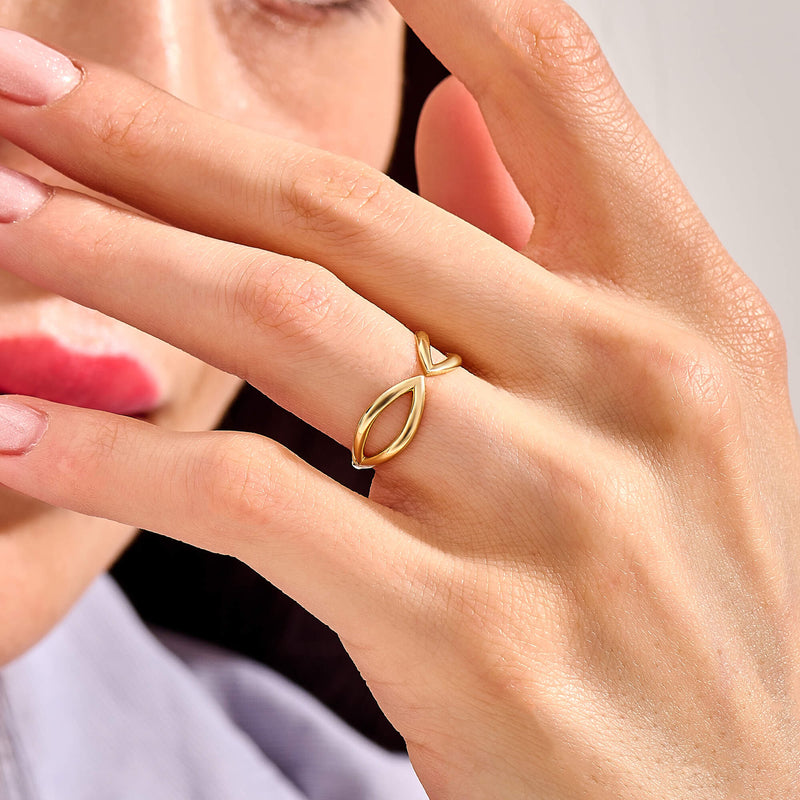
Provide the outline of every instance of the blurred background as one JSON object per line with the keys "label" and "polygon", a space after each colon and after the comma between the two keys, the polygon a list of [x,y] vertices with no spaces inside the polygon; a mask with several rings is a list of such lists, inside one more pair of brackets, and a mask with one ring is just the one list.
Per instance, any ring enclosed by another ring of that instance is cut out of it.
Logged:
{"label": "blurred background", "polygon": [[[767,2],[757,8],[740,0],[673,0],[669,4],[649,0],[577,0],[573,4],[593,28],[619,78],[731,254],[760,287],[781,318],[790,352],[790,381],[795,407],[800,400],[800,325],[796,308],[800,289],[795,248],[800,228],[800,151],[800,117],[795,38],[800,30],[800,5]],[[252,571],[232,559],[213,555],[143,532],[112,572],[148,623],[201,638],[239,652],[273,667],[309,690],[351,724],[385,747],[402,750],[404,743],[381,714],[336,635]],[[352,470],[348,452],[247,387],[233,404],[221,428],[256,431],[279,441],[353,490],[368,493],[371,473]],[[409,33],[405,107],[398,145],[389,174],[414,190],[413,141],[417,115],[426,95],[447,73],[413,35]]]}

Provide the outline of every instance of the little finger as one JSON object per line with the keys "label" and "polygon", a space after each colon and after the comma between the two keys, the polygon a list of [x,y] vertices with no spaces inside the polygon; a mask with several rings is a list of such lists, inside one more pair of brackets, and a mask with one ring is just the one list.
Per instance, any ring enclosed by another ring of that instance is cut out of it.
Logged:
{"label": "little finger", "polygon": [[219,552],[242,559],[342,634],[363,634],[366,626],[379,625],[383,612],[399,614],[403,604],[388,608],[387,600],[402,582],[400,546],[409,547],[403,528],[412,526],[409,520],[342,487],[275,442],[254,434],[223,432],[175,432],[124,416],[61,405],[34,398],[7,396],[0,399],[0,483],[51,505],[152,530],[213,552]]}

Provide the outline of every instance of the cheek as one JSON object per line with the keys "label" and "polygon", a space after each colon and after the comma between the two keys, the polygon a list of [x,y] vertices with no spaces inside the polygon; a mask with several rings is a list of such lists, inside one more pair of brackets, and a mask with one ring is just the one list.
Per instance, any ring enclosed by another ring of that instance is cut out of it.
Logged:
{"label": "cheek", "polygon": [[402,81],[402,63],[403,59],[402,38],[398,40],[381,52],[367,53],[347,64],[346,75],[328,86],[316,87],[326,99],[325,105],[319,104],[317,109],[324,110],[324,114],[310,114],[306,121],[306,130],[315,137],[314,143],[325,149],[351,156],[381,169],[387,166],[393,149],[399,119]]}
{"label": "cheek", "polygon": [[210,110],[252,128],[356,158],[378,168],[385,168],[392,152],[399,115],[403,67],[404,23],[394,11],[388,8],[379,19],[351,16],[334,23],[303,29],[286,29],[243,12],[218,16],[220,34],[227,48],[216,61],[215,75],[205,86],[217,86],[202,102]]}
{"label": "cheek", "polygon": [[240,378],[224,372],[178,350],[170,347],[173,363],[171,376],[173,389],[169,401],[161,408],[148,417],[149,421],[159,426],[175,430],[211,430],[217,426],[243,384]]}

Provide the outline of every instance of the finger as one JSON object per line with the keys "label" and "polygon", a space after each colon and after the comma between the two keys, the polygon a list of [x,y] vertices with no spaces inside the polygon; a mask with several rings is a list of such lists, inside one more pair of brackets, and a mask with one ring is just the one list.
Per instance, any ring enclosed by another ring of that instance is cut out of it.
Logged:
{"label": "finger", "polygon": [[98,64],[81,61],[83,81],[55,103],[35,106],[0,97],[0,134],[77,181],[184,229],[317,262],[411,329],[426,329],[441,349],[471,351],[477,370],[492,368],[505,343],[493,322],[519,298],[519,285],[525,285],[531,264],[519,256],[509,261],[488,236],[399,187],[381,173],[355,161],[246,129],[192,108],[148,84]]}
{"label": "finger", "polygon": [[580,17],[561,0],[464,0],[435,4],[422,0],[392,0],[394,4],[434,53],[461,79],[478,102],[500,156],[533,211],[536,222],[529,254],[548,268],[580,277],[600,278],[630,291],[706,310],[718,286],[726,255],[620,86],[590,31]]}
{"label": "finger", "polygon": [[[417,372],[416,349],[404,319],[377,310],[376,297],[362,297],[319,265],[221,241],[167,226],[73,193],[57,190],[48,203],[26,218],[0,228],[0,266],[33,283],[141,328],[257,385],[278,402],[343,443],[346,429],[353,430],[365,408],[387,388]],[[563,363],[565,304],[583,308],[588,300],[570,284],[534,267],[524,257],[449,214],[449,227],[459,226],[467,237],[442,236],[440,260],[433,251],[423,256],[455,289],[437,298],[444,313],[425,319],[421,311],[418,329],[427,330],[437,350],[461,354],[467,371],[510,390],[527,390],[540,374],[553,374],[553,363]],[[46,189],[22,175],[0,170],[0,188],[10,198],[34,188],[40,199]],[[458,305],[452,298],[462,288],[459,271],[481,259],[485,281]],[[408,285],[397,277],[397,293],[429,300],[430,282]],[[375,429],[377,440],[391,441],[383,434],[399,421],[395,408]],[[481,242],[461,257],[460,249],[478,237]],[[259,341],[273,362],[254,349],[253,341]],[[536,319],[538,336],[531,342],[530,320]],[[329,399],[351,396],[359,411],[344,402]],[[444,311],[457,316],[450,325]],[[233,343],[226,334],[241,335]]]}
{"label": "finger", "polygon": [[[169,431],[135,419],[50,403],[39,399],[6,396],[0,402],[0,483],[51,505],[152,530],[208,550],[235,556],[249,564],[342,634],[352,632],[353,625],[369,626],[387,612],[387,600],[402,579],[397,553],[404,534],[399,525],[411,526],[404,518],[348,490],[312,468],[278,443],[254,434],[219,432],[189,433]],[[391,613],[403,613],[400,604]]]}
{"label": "finger", "polygon": [[[127,322],[246,380],[313,425],[348,447],[364,410],[389,387],[420,372],[413,336],[402,324],[353,291],[320,265],[205,237],[146,218],[64,189],[49,193],[45,186],[18,174],[5,175],[0,168],[0,178],[12,178],[6,187],[0,182],[0,220],[10,221],[2,201],[15,198],[24,210],[44,201],[32,215],[0,226],[0,267],[58,294]],[[619,303],[600,303],[593,294],[550,276],[537,295],[521,283],[517,288],[525,313],[505,315],[496,327],[507,336],[507,352],[497,354],[502,388],[608,427],[609,408],[626,410],[630,386],[624,369],[614,381],[608,367],[642,349],[641,316],[620,308]],[[492,408],[496,397],[486,397],[483,390],[496,387],[462,369],[430,383],[424,424],[406,454],[381,467],[381,473],[429,497],[434,483],[448,481],[473,460],[461,457],[474,439],[475,407]],[[398,403],[385,410],[369,439],[368,456],[382,450],[404,426],[403,409]],[[584,386],[606,374],[602,389],[587,393]],[[657,321],[650,315],[645,322],[652,332]],[[457,350],[469,366],[471,353]]]}
{"label": "finger", "polygon": [[[0,266],[61,295],[125,321],[247,381],[320,430],[349,447],[359,419],[371,402],[390,386],[418,372],[414,338],[404,326],[341,283],[334,275],[316,264],[208,238],[138,216],[66,190],[57,190],[38,213],[18,224],[0,225]],[[377,422],[369,454],[392,441],[389,434],[402,428],[399,407]]]}
{"label": "finger", "polygon": [[451,76],[436,87],[426,101],[420,116],[416,138],[416,163],[420,195],[467,221],[519,251],[528,244],[533,226],[531,211],[499,158],[478,106],[461,82]]}

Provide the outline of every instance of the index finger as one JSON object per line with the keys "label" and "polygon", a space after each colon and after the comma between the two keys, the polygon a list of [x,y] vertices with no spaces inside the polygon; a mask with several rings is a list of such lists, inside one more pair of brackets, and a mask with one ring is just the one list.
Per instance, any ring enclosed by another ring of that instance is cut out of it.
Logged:
{"label": "index finger", "polygon": [[[443,348],[472,350],[476,369],[490,370],[502,341],[485,334],[523,286],[540,280],[530,262],[471,226],[400,187],[377,170],[355,160],[261,133],[205,113],[135,77],[76,57],[84,76],[80,83],[52,101],[20,102],[3,95],[0,66],[0,134],[76,181],[185,230],[318,263],[408,327],[426,329]],[[544,294],[538,285],[530,288],[531,297]],[[487,286],[501,287],[487,301]]]}

